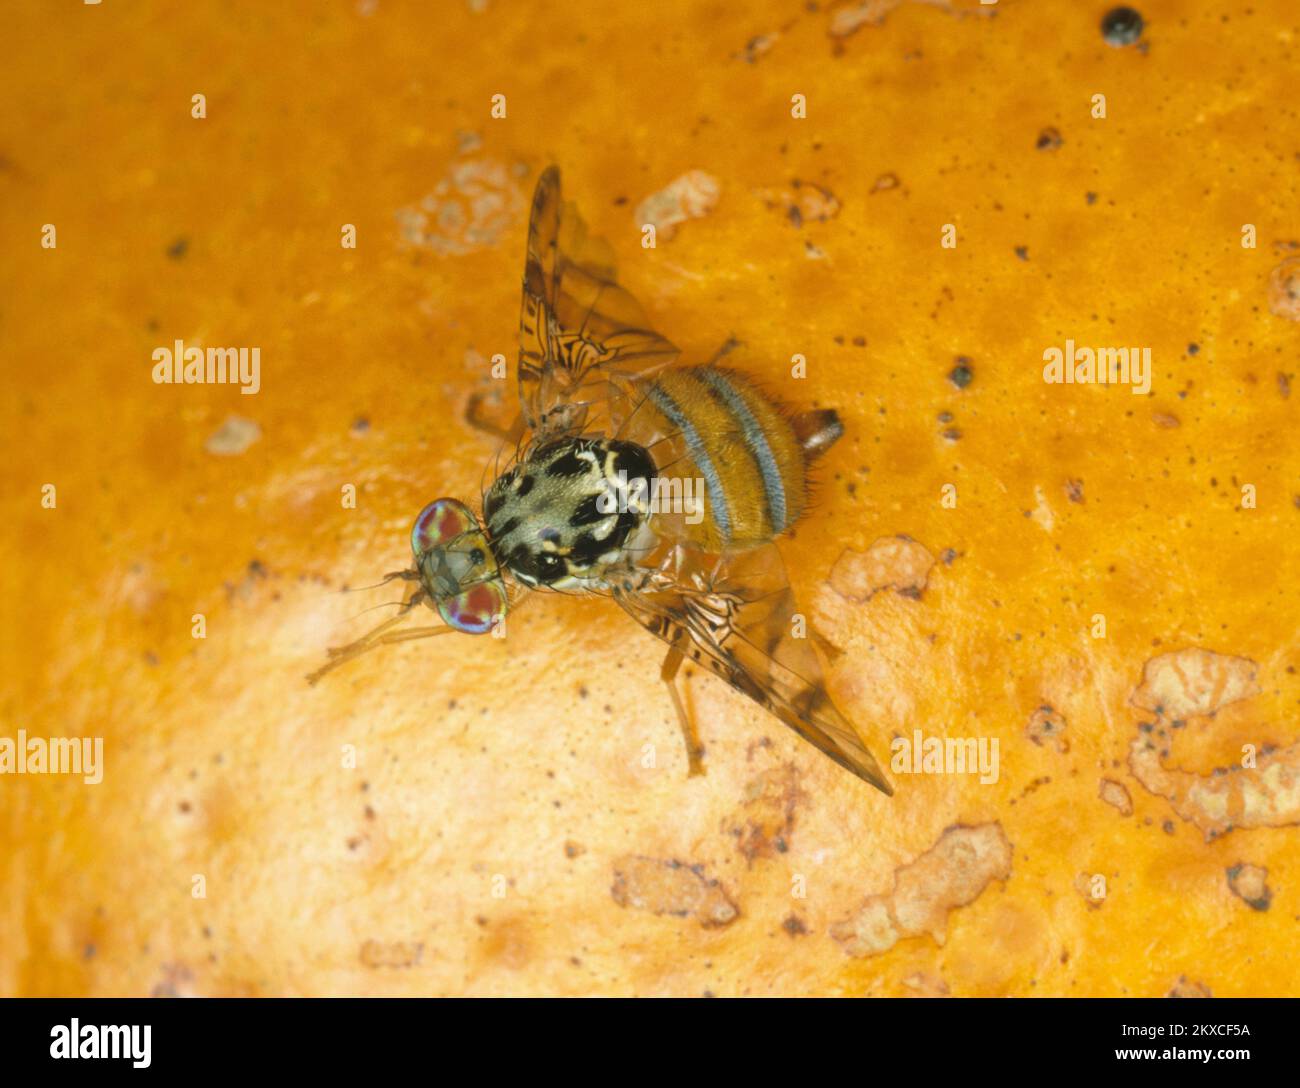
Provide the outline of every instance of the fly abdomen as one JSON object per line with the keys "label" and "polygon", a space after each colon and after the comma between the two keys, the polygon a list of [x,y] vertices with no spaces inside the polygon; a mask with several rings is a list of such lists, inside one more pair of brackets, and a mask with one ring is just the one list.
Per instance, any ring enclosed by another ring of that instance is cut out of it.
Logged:
{"label": "fly abdomen", "polygon": [[702,484],[705,516],[693,527],[688,518],[684,531],[709,552],[751,547],[768,542],[791,526],[807,506],[809,460],[838,437],[839,425],[834,413],[810,413],[795,420],[777,403],[736,371],[707,366],[665,372],[646,391],[647,400],[663,419],[662,432],[677,437],[688,461],[660,470],[668,477],[694,474]]}

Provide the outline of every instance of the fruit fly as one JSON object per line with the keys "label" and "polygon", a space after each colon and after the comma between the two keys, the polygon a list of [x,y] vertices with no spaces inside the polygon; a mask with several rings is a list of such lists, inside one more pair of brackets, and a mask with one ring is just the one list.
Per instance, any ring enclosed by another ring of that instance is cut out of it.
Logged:
{"label": "fruit fly", "polygon": [[[310,681],[379,645],[456,631],[487,634],[531,591],[576,592],[610,597],[668,647],[661,669],[685,738],[690,774],[702,773],[702,745],[675,681],[683,661],[695,661],[756,702],[841,766],[888,794],[893,790],[857,732],[829,699],[816,649],[795,622],[795,602],[775,540],[795,525],[807,507],[811,465],[843,432],[834,410],[794,411],[761,389],[736,366],[733,342],[702,366],[675,366],[679,350],[651,327],[640,305],[618,282],[610,247],[589,235],[574,206],[562,202],[559,170],[552,165],[539,179],[532,202],[523,283],[517,382],[522,414],[511,429],[496,428],[479,416],[477,399],[471,400],[468,421],[515,444],[515,453],[484,494],[481,520],[458,499],[440,498],[422,509],[411,530],[412,567],[386,576],[419,583],[396,616],[350,645],[335,649]],[[409,613],[422,603],[438,611],[443,625],[401,628]]]}

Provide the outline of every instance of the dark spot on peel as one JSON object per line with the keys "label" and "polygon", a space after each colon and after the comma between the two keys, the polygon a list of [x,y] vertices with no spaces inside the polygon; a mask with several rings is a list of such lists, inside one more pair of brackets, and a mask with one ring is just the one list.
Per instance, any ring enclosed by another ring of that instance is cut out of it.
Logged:
{"label": "dark spot on peel", "polygon": [[1133,8],[1122,6],[1108,10],[1101,23],[1101,28],[1104,40],[1110,45],[1119,48],[1130,45],[1138,41],[1144,28],[1144,20],[1140,13]]}

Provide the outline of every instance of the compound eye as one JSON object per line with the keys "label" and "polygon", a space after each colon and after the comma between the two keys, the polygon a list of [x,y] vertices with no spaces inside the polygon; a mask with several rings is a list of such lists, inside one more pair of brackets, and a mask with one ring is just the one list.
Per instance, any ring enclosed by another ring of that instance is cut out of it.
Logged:
{"label": "compound eye", "polygon": [[465,533],[479,531],[479,525],[472,512],[460,501],[449,498],[442,498],[429,503],[418,515],[412,528],[411,545],[416,559],[436,546],[445,547]]}
{"label": "compound eye", "polygon": [[498,578],[480,583],[457,595],[437,602],[439,613],[448,625],[466,633],[477,634],[489,633],[505,617],[507,606],[507,595],[503,584]]}

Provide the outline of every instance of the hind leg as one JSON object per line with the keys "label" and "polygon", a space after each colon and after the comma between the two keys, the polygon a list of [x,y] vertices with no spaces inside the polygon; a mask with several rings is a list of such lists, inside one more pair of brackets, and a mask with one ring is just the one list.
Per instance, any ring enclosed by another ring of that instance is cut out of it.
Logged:
{"label": "hind leg", "polygon": [[661,678],[667,686],[678,716],[687,750],[688,764],[688,778],[705,774],[702,762],[703,749],[694,721],[687,709],[676,684],[676,675],[684,658],[678,646],[675,642],[670,648],[661,668]]}
{"label": "hind leg", "polygon": [[727,340],[723,343],[714,355],[705,365],[708,366],[714,366],[723,358],[732,351],[741,346],[741,342],[733,336],[729,336]]}

